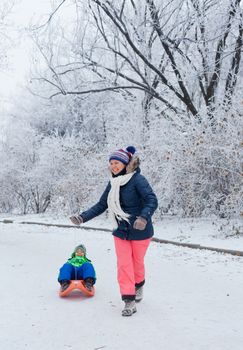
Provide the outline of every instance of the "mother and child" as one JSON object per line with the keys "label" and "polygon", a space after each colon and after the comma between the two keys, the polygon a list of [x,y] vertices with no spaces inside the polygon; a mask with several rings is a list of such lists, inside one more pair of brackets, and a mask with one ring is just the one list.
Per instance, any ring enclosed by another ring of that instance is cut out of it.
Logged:
{"label": "mother and child", "polygon": [[[119,149],[113,152],[109,157],[109,169],[111,174],[111,178],[98,202],[92,207],[78,215],[74,215],[70,217],[73,224],[79,225],[88,221],[102,214],[107,208],[113,224],[113,229],[114,243],[117,260],[117,277],[120,289],[121,297],[124,302],[124,307],[122,311],[122,316],[131,316],[137,311],[136,302],[141,301],[143,297],[143,290],[145,282],[145,273],[144,258],[154,232],[151,218],[158,205],[157,198],[147,179],[141,174],[139,157],[136,154],[136,150],[132,145],[124,149]],[[91,262],[87,261],[79,267],[82,278],[86,279],[87,287],[92,286],[96,280],[95,274]],[[68,279],[64,279],[60,270],[59,281],[61,284],[68,283]]]}

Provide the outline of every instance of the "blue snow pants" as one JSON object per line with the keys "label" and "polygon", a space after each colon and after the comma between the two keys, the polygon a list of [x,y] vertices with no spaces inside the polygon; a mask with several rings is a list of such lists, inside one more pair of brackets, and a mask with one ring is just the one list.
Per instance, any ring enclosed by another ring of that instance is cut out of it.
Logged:
{"label": "blue snow pants", "polygon": [[88,262],[80,266],[81,267],[76,267],[69,263],[65,263],[60,269],[59,275],[58,278],[58,282],[60,282],[64,280],[79,280],[83,279],[84,280],[87,278],[93,278],[95,282],[96,276],[94,268],[92,264]]}

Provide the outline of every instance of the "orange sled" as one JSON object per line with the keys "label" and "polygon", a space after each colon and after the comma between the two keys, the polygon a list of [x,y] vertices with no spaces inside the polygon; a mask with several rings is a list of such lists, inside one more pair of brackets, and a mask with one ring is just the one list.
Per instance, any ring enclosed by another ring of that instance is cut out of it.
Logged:
{"label": "orange sled", "polygon": [[84,281],[82,280],[71,280],[70,283],[69,287],[64,291],[62,293],[61,289],[59,292],[59,296],[62,297],[68,296],[73,290],[80,290],[85,296],[90,297],[94,296],[95,292],[95,290],[93,286],[91,291],[87,290],[84,284]]}

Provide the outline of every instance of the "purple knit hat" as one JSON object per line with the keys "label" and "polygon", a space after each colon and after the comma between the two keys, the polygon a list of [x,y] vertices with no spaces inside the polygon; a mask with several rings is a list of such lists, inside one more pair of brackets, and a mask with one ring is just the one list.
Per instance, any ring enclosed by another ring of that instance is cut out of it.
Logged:
{"label": "purple knit hat", "polygon": [[109,161],[113,160],[117,160],[121,162],[126,165],[130,162],[130,158],[131,159],[133,155],[136,151],[135,147],[131,146],[130,146],[125,149],[120,149],[112,153],[109,158]]}

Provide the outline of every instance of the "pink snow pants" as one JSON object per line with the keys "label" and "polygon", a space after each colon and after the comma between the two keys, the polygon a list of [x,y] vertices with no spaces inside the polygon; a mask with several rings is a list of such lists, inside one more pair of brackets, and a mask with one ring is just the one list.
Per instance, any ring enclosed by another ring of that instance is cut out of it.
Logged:
{"label": "pink snow pants", "polygon": [[135,284],[139,283],[145,280],[145,273],[144,260],[145,254],[149,245],[151,238],[144,240],[124,240],[117,237],[114,237],[115,248],[117,257],[117,277],[120,288],[121,295],[135,295]]}

